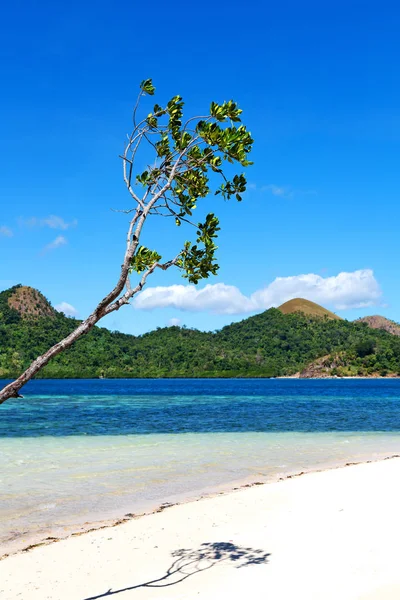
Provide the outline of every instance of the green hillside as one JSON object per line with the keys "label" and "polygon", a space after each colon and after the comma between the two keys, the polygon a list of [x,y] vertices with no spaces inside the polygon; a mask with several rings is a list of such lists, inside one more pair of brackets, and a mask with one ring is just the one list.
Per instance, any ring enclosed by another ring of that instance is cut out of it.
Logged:
{"label": "green hillside", "polygon": [[[278,309],[270,309],[262,313],[227,326],[215,333],[176,327],[161,328],[137,337],[97,327],[77,341],[71,348],[54,359],[38,376],[52,378],[127,377],[265,377],[290,375],[305,371],[303,376],[349,375],[384,375],[400,373],[400,338],[386,331],[371,328],[365,323],[315,316],[296,311],[287,315]],[[73,330],[79,321],[57,312],[37,290],[18,286],[0,293],[0,378],[13,378],[36,357]],[[317,370],[304,371],[311,363],[325,356],[323,373]]]}

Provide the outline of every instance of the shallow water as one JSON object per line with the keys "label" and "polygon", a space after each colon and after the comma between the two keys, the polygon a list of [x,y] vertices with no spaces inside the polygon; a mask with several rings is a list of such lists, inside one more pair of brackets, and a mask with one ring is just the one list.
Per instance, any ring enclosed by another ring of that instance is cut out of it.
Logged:
{"label": "shallow water", "polygon": [[240,483],[272,480],[291,473],[387,456],[400,453],[400,380],[363,381],[223,380],[216,381],[186,380],[156,381],[109,381],[37,381],[26,387],[24,400],[11,400],[0,407],[0,545],[3,552],[12,551],[51,535],[59,536],[93,523],[153,509],[163,503],[198,497],[203,494],[232,487]]}

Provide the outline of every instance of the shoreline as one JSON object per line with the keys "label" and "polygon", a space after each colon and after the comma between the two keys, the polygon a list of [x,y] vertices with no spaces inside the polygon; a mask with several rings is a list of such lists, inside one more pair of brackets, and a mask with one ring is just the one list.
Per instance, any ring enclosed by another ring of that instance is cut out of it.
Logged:
{"label": "shoreline", "polygon": [[246,488],[183,504],[166,507],[143,517],[68,538],[13,555],[0,562],[0,592],[8,600],[16,600],[21,597],[33,600],[98,600],[113,596],[130,600],[216,600],[221,598],[242,599],[250,594],[253,600],[297,598],[296,600],[396,600],[400,597],[400,575],[398,567],[398,540],[400,536],[400,522],[398,518],[398,499],[400,460],[399,455],[355,464],[348,463],[334,469],[297,474],[267,485],[250,484]]}
{"label": "shoreline", "polygon": [[350,467],[378,463],[394,459],[400,459],[400,454],[391,454],[378,458],[374,458],[357,461],[350,461],[327,467],[306,469],[301,471],[273,477],[267,480],[245,482],[234,482],[234,487],[229,487],[225,489],[223,484],[217,489],[207,491],[199,496],[188,496],[176,502],[165,502],[148,511],[136,513],[127,513],[120,517],[89,522],[85,523],[86,528],[71,527],[71,531],[64,536],[49,535],[22,548],[4,553],[0,555],[0,562],[12,557],[28,553],[40,547],[44,547],[95,532],[114,528],[133,521],[137,521],[162,512],[172,507],[179,507],[213,499],[222,496],[233,496],[247,489],[262,486],[276,485],[286,481],[314,474],[327,473],[344,469]]}

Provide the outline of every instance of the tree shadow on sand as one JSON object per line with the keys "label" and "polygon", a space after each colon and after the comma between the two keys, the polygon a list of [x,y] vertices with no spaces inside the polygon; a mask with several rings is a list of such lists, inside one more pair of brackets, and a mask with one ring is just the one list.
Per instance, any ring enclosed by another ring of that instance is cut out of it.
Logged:
{"label": "tree shadow on sand", "polygon": [[235,562],[235,567],[240,568],[252,565],[262,564],[266,564],[270,555],[262,550],[243,547],[240,547],[230,542],[219,542],[209,543],[202,543],[198,550],[180,549],[172,553],[172,557],[175,559],[167,571],[162,577],[129,587],[115,590],[110,589],[103,594],[84,599],[85,600],[97,600],[121,593],[141,588],[149,588],[166,587],[175,585],[196,574],[207,570],[224,561]]}

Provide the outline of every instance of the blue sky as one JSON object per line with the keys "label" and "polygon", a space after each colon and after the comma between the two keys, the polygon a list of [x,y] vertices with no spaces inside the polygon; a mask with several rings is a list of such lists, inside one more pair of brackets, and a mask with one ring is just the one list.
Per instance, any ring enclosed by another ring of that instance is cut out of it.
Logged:
{"label": "blue sky", "polygon": [[[19,282],[39,288],[54,304],[69,303],[83,318],[115,283],[124,250],[126,216],[111,210],[131,206],[122,181],[119,156],[131,122],[131,112],[140,80],[151,76],[157,88],[157,102],[181,93],[188,117],[205,111],[211,100],[237,99],[243,110],[243,120],[254,136],[253,166],[248,171],[249,189],[242,204],[213,200],[213,208],[221,220],[219,275],[189,290],[177,271],[156,274],[134,308],[126,307],[103,322],[110,328],[137,334],[176,320],[192,328],[215,329],[298,294],[320,302],[348,319],[377,312],[400,322],[399,234],[399,198],[400,85],[398,76],[400,8],[395,2],[292,2],[270,3],[261,2],[145,3],[88,2],[83,3],[17,2],[4,8],[0,28],[2,67],[0,159],[0,285],[2,289]],[[145,244],[160,239],[172,257],[181,240],[179,230],[155,219],[147,224]]]}

